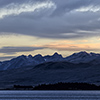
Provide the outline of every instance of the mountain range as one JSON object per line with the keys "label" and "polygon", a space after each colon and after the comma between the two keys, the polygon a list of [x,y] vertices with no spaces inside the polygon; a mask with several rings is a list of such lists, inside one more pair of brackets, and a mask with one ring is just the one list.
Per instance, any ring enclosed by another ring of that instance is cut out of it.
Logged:
{"label": "mountain range", "polygon": [[34,57],[31,55],[26,56],[24,55],[19,56],[8,61],[6,61],[0,62],[0,70],[6,70],[11,69],[24,67],[29,66],[35,66],[43,63],[52,62],[59,62],[63,61],[73,63],[75,64],[76,62],[76,64],[81,63],[89,63],[96,64],[100,64],[100,54],[92,53],[88,53],[84,51],[77,53],[75,53],[67,57],[63,58],[62,55],[57,53],[57,52],[52,55],[53,56],[47,55],[48,56],[43,56],[40,54],[34,56]]}
{"label": "mountain range", "polygon": [[77,53],[75,53],[67,57],[62,57],[62,55],[57,53],[57,52],[52,55],[53,56],[47,55],[48,56],[43,56],[39,54],[34,56],[30,55],[27,56],[23,55],[19,56],[8,61],[6,61],[0,62],[0,88],[4,88],[9,87],[15,85],[30,85],[35,86],[39,84],[45,84],[61,82],[82,82],[93,83],[99,85],[100,85],[100,54],[92,53],[88,53],[84,51]]}

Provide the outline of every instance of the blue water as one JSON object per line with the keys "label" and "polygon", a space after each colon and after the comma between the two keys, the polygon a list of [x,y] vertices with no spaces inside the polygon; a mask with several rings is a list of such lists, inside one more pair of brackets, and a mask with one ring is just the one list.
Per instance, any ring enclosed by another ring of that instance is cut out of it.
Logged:
{"label": "blue water", "polygon": [[100,100],[100,91],[0,91],[0,100]]}

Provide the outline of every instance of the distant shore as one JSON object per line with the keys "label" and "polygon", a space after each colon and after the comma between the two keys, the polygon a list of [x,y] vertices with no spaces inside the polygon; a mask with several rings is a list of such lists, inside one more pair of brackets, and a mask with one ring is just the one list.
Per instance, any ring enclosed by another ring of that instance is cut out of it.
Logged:
{"label": "distant shore", "polygon": [[100,90],[100,86],[94,85],[96,84],[82,83],[65,83],[59,82],[61,83],[49,84],[42,84],[34,87],[32,86],[26,86],[22,85],[24,86],[20,85],[15,85],[11,88],[1,89],[0,90]]}

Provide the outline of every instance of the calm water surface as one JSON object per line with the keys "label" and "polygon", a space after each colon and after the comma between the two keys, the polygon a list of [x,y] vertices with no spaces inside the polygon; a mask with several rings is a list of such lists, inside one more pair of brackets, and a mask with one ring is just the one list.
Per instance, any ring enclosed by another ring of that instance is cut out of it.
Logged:
{"label": "calm water surface", "polygon": [[0,100],[100,100],[100,91],[0,91]]}

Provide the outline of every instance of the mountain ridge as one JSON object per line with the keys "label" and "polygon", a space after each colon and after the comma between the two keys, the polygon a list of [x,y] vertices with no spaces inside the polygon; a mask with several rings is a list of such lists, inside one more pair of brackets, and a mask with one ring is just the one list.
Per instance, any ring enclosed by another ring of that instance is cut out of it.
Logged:
{"label": "mountain ridge", "polygon": [[49,56],[51,55],[42,56],[41,54],[34,55],[36,56],[28,55],[29,56],[22,55],[7,61],[4,61],[0,63],[0,70],[6,70],[16,68],[27,66],[34,66],[38,65],[42,63],[51,62],[64,61],[72,63],[78,63],[76,64],[81,63],[89,63],[96,64],[100,64],[100,54],[94,53],[88,53],[85,51],[80,51],[82,52],[74,53],[71,55],[67,57],[62,57],[62,55],[57,53],[56,51],[53,55]]}

